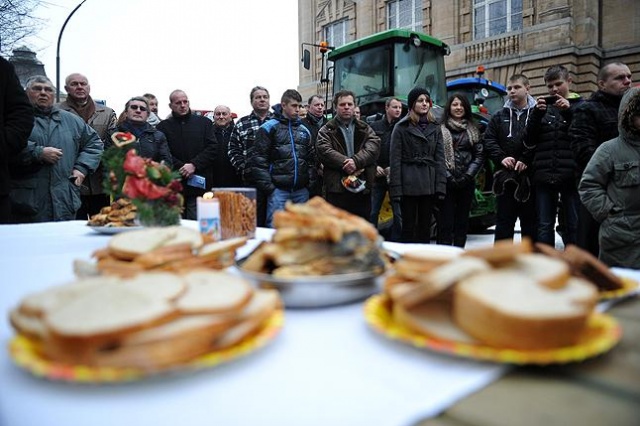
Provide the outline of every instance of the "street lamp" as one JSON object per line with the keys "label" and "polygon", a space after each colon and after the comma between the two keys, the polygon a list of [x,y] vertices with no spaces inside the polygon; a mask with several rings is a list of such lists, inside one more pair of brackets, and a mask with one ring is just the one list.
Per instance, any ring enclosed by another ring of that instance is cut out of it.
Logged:
{"label": "street lamp", "polygon": [[56,103],[60,102],[60,49],[61,39],[65,28],[68,22],[75,12],[84,4],[86,0],[84,0],[76,6],[68,16],[65,21],[60,31],[57,43],[56,64]]}

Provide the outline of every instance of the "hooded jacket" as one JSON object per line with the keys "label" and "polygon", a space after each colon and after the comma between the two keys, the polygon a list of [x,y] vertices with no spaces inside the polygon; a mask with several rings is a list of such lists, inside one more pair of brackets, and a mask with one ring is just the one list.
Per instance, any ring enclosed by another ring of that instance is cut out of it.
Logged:
{"label": "hooded jacket", "polygon": [[598,147],[586,167],[579,185],[580,200],[597,221],[601,223],[599,236],[600,250],[600,259],[608,265],[640,269],[640,195],[640,133],[640,129],[634,127],[631,120],[634,115],[640,115],[640,88],[635,87],[628,90],[621,100],[618,117],[618,137],[603,143]]}
{"label": "hooded jacket", "polygon": [[276,188],[286,190],[296,190],[310,187],[315,181],[315,152],[310,131],[304,126],[299,118],[290,119],[283,116],[280,104],[273,107],[274,117],[263,124],[258,130],[253,148],[253,154],[248,160],[253,179],[259,189],[268,194],[272,193]]}
{"label": "hooded jacket", "polygon": [[561,110],[552,105],[548,106],[545,111],[535,108],[530,116],[523,142],[526,148],[533,150],[533,183],[561,186],[570,186],[574,188],[579,176],[578,170],[571,147],[571,138],[569,130],[572,121],[573,113],[582,100],[578,94],[572,93],[566,98],[570,103],[569,109]]}
{"label": "hooded jacket", "polygon": [[503,109],[497,112],[492,116],[484,135],[484,143],[486,152],[489,158],[495,162],[498,168],[503,168],[502,162],[505,158],[510,157],[529,165],[531,161],[532,152],[526,149],[522,141],[523,136],[532,111],[535,106],[536,102],[532,96],[527,95],[527,108],[520,110],[514,107],[513,103],[509,98],[505,103]]}

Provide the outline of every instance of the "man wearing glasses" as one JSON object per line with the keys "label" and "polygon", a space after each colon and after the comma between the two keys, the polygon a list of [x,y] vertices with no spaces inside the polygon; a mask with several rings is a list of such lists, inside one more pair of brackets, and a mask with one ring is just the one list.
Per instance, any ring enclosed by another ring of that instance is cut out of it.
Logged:
{"label": "man wearing glasses", "polygon": [[[65,78],[65,89],[67,93],[67,99],[59,104],[60,108],[78,115],[86,123],[94,129],[106,147],[110,145],[109,136],[116,130],[116,115],[113,109],[96,103],[90,95],[91,87],[86,76],[74,72]],[[100,165],[94,174],[89,175],[81,189],[82,206],[77,213],[77,220],[85,220],[89,217],[99,212],[101,208],[110,204],[109,196],[104,193],[103,184],[104,171]]]}
{"label": "man wearing glasses", "polygon": [[81,205],[80,188],[88,175],[97,169],[103,150],[103,144],[95,130],[75,114],[54,107],[54,88],[50,80],[44,76],[33,76],[27,82],[27,95],[34,109],[35,121],[27,146],[16,156],[11,159],[11,183],[12,221],[18,223],[74,220]]}

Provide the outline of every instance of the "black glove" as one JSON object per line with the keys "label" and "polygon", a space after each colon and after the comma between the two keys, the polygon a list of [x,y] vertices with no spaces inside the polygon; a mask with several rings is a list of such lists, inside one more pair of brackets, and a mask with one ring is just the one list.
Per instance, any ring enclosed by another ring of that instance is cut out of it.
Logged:
{"label": "black glove", "polygon": [[454,189],[458,188],[458,179],[453,176],[449,176],[447,179],[447,183],[446,185],[448,189]]}
{"label": "black glove", "polygon": [[471,176],[467,174],[464,174],[457,178],[457,183],[459,188],[463,188],[468,186],[472,179],[472,177]]}

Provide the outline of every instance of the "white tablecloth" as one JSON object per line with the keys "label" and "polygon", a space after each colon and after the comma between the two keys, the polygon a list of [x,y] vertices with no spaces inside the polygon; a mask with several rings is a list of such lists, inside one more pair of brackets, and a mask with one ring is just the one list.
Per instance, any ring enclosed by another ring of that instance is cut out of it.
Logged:
{"label": "white tablecloth", "polygon": [[[13,365],[6,350],[0,350],[0,426],[146,425],[260,425],[298,426],[329,425],[409,425],[423,417],[436,414],[467,394],[485,386],[505,372],[506,367],[443,356],[390,341],[374,333],[364,322],[362,303],[345,306],[307,310],[287,310],[284,327],[280,335],[266,347],[244,358],[212,369],[118,385],[81,385],[52,382],[36,378]],[[72,259],[88,259],[93,250],[106,246],[109,236],[96,234],[79,221],[30,225],[0,226],[0,271],[0,315],[6,315],[26,294],[73,279]],[[0,342],[5,348],[14,333],[8,321],[0,321]]]}

